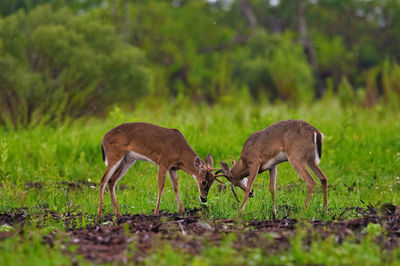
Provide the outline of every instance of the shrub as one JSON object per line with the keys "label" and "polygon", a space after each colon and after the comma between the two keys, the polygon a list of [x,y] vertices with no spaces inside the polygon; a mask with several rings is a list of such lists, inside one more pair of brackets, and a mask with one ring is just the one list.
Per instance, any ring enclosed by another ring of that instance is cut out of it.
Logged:
{"label": "shrub", "polygon": [[111,26],[87,16],[75,16],[70,10],[65,8],[55,11],[49,6],[41,6],[26,14],[21,11],[13,15],[0,20],[0,50],[2,55],[0,59],[0,124],[7,124],[11,126],[31,126],[43,123],[55,123],[72,118],[78,118],[84,115],[103,111],[107,105],[119,100],[133,102],[141,95],[145,93],[148,85],[149,75],[145,65],[144,55],[138,48],[125,44]]}
{"label": "shrub", "polygon": [[312,96],[314,80],[311,68],[306,59],[303,50],[301,46],[293,41],[292,33],[288,32],[282,35],[268,35],[265,31],[260,31],[252,39],[247,46],[243,47],[236,61],[234,75],[239,84],[247,84],[254,97],[258,97],[259,95],[266,94],[273,99],[277,98],[294,103],[304,100],[309,100]]}

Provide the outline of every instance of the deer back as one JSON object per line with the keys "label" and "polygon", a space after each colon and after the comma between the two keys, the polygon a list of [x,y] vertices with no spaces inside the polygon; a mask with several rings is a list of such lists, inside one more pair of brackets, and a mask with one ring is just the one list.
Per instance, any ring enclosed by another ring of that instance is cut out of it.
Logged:
{"label": "deer back", "polygon": [[136,122],[138,123],[128,123],[120,125],[110,131],[104,136],[102,144],[104,147],[106,153],[109,152],[117,151],[121,153],[133,152],[149,159],[154,163],[159,164],[166,160],[168,160],[167,164],[174,164],[179,163],[186,154],[191,156],[192,158],[195,153],[189,145],[182,133],[175,129],[170,129],[146,123]]}
{"label": "deer back", "polygon": [[263,130],[253,133],[246,141],[243,147],[240,159],[238,160],[242,160],[242,164],[246,166],[258,160],[267,161],[272,158],[277,158],[281,157],[282,161],[285,161],[284,158],[287,153],[299,153],[306,155],[313,152],[315,149],[315,133],[320,134],[319,130],[303,120],[285,120],[273,124]]}

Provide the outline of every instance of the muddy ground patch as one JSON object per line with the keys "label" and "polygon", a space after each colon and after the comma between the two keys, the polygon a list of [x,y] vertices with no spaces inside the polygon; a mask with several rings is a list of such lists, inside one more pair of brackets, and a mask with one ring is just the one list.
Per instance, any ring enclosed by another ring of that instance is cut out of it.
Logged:
{"label": "muddy ground patch", "polygon": [[[376,239],[383,248],[390,249],[398,247],[400,235],[400,217],[397,213],[390,215],[364,215],[358,218],[349,220],[338,220],[326,222],[318,221],[301,221],[293,219],[259,220],[251,221],[217,220],[203,219],[195,215],[180,216],[172,215],[166,215],[159,217],[143,215],[125,215],[108,225],[96,225],[70,232],[71,242],[79,245],[77,252],[82,255],[88,260],[95,262],[118,261],[123,262],[128,261],[141,262],[156,249],[164,244],[168,244],[173,247],[193,255],[200,254],[205,247],[220,245],[227,235],[234,235],[231,245],[238,251],[256,247],[262,250],[264,255],[275,254],[281,250],[289,249],[291,240],[298,230],[305,230],[307,235],[304,245],[309,245],[317,238],[321,239],[334,236],[335,240],[339,244],[349,237],[357,241],[364,237],[366,229],[370,223],[380,225],[384,232]],[[135,248],[130,247],[131,242]]]}
{"label": "muddy ground patch", "polygon": [[[400,231],[400,214],[398,206],[388,205],[377,210],[371,206],[346,208],[343,212],[355,212],[359,217],[355,219],[343,220],[339,217],[330,221],[306,220],[299,220],[287,218],[280,219],[247,221],[239,220],[225,220],[204,218],[201,210],[189,210],[183,215],[164,213],[160,216],[144,215],[125,215],[117,219],[110,215],[106,215],[102,221],[98,222],[94,217],[83,229],[76,222],[82,218],[82,214],[70,213],[56,213],[43,207],[43,211],[36,214],[28,214],[28,209],[15,209],[0,214],[0,226],[9,225],[24,231],[25,224],[33,220],[38,221],[44,221],[52,219],[63,223],[68,239],[63,242],[67,246],[77,246],[73,253],[67,254],[72,257],[80,254],[87,260],[95,263],[112,262],[132,262],[139,263],[145,260],[154,250],[166,244],[185,253],[194,255],[200,254],[206,247],[224,245],[223,241],[228,235],[232,237],[230,243],[233,248],[239,251],[257,247],[267,256],[291,248],[291,239],[301,230],[306,234],[303,245],[309,245],[317,238],[322,239],[333,236],[338,244],[349,238],[355,241],[361,240],[365,236],[368,225],[372,223],[380,226],[382,233],[376,239],[384,249],[393,249],[399,245]],[[43,237],[43,242],[53,248],[56,231]],[[19,232],[1,232],[0,240],[14,235]]]}

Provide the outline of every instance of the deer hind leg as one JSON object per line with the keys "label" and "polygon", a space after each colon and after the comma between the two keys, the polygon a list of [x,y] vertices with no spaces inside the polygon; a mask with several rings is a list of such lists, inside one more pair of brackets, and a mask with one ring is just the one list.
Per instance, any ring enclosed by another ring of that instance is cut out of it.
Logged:
{"label": "deer hind leg", "polygon": [[169,173],[169,174],[173,188],[175,195],[178,206],[178,209],[180,213],[183,213],[184,211],[180,198],[178,190],[178,186],[177,171],[175,170],[171,170],[170,168]]}
{"label": "deer hind leg", "polygon": [[239,212],[241,212],[243,211],[249,196],[252,186],[259,171],[260,165],[253,165],[249,167],[249,176],[247,185],[244,197]]}
{"label": "deer hind leg", "polygon": [[324,207],[328,206],[327,205],[328,183],[328,179],[319,167],[317,162],[314,160],[310,161],[309,160],[308,165],[309,167],[319,179],[321,183],[323,189],[324,197]]}
{"label": "deer hind leg", "polygon": [[116,215],[119,217],[121,216],[117,202],[115,194],[115,189],[116,185],[120,179],[124,176],[129,169],[136,161],[137,160],[130,160],[125,157],[124,156],[124,160],[123,160],[118,168],[110,179],[108,183],[109,191],[110,189],[110,194],[114,209]]}
{"label": "deer hind leg", "polygon": [[100,182],[100,194],[98,208],[98,217],[101,217],[102,215],[102,208],[103,196],[105,189],[106,185],[121,163],[121,162],[123,159],[122,157],[120,160],[116,161],[117,160],[112,161],[110,160],[107,167],[104,175]]}
{"label": "deer hind leg", "polygon": [[167,169],[163,167],[159,166],[158,175],[158,199],[156,208],[154,211],[154,215],[159,215],[159,207],[161,199],[162,194],[164,190],[165,179],[166,171]]}
{"label": "deer hind leg", "polygon": [[270,190],[272,198],[272,206],[273,216],[275,219],[276,215],[275,197],[276,182],[277,174],[277,165],[275,165],[269,170],[270,180]]}
{"label": "deer hind leg", "polygon": [[301,178],[306,182],[307,186],[307,194],[305,202],[305,207],[307,210],[315,185],[316,182],[309,172],[306,167],[306,161],[300,160],[292,159],[288,157],[288,159],[290,163],[294,168]]}

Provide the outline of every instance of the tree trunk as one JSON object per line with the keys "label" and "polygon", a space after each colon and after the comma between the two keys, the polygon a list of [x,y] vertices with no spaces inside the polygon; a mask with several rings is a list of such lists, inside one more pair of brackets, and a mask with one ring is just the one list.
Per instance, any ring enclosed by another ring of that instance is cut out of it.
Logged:
{"label": "tree trunk", "polygon": [[124,0],[123,4],[124,14],[123,30],[122,35],[123,35],[123,39],[125,42],[129,42],[130,30],[130,24],[129,7],[129,0]]}
{"label": "tree trunk", "polygon": [[115,23],[117,24],[118,22],[118,0],[111,0],[111,13]]}
{"label": "tree trunk", "polygon": [[325,89],[319,71],[317,59],[314,48],[310,39],[308,35],[308,29],[305,16],[305,12],[307,3],[307,0],[300,0],[298,4],[297,10],[298,26],[300,42],[302,45],[308,61],[312,68],[314,77],[316,81],[315,88],[315,94],[317,98],[322,97]]}
{"label": "tree trunk", "polygon": [[252,10],[251,6],[248,2],[247,0],[240,0],[240,9],[247,18],[250,27],[253,28],[257,26],[257,19],[253,11]]}

